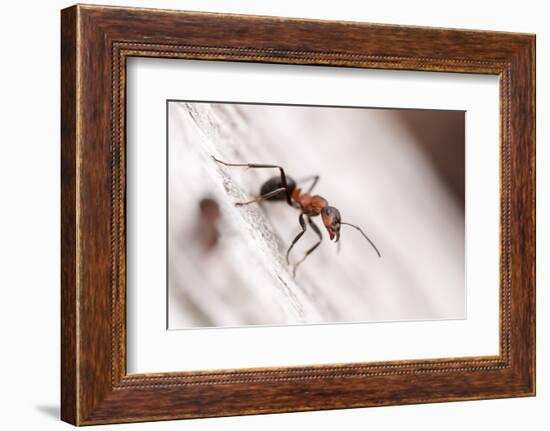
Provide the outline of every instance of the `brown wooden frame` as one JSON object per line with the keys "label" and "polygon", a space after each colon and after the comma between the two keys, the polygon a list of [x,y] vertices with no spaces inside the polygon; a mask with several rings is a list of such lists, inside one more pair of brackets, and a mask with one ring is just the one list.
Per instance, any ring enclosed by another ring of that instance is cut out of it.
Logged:
{"label": "brown wooden frame", "polygon": [[[173,11],[78,5],[62,11],[61,41],[62,171],[62,232],[61,419],[76,425],[360,407],[535,395],[535,35],[458,30]],[[500,355],[496,356],[276,368],[127,375],[125,343],[125,136],[126,58],[135,56],[389,69],[493,74],[500,76],[501,172]]]}

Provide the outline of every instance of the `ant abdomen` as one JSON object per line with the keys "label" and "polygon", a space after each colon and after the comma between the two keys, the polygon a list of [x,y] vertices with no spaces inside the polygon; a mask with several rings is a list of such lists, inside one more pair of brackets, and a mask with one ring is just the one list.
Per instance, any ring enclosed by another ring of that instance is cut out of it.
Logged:
{"label": "ant abdomen", "polygon": [[[264,196],[271,192],[284,187],[280,176],[275,176],[266,181],[262,186],[260,190],[260,196]],[[286,175],[287,188],[290,194],[296,189],[296,182],[290,176]],[[273,196],[266,199],[266,200],[279,201],[283,201],[287,200],[285,192],[281,192]]]}

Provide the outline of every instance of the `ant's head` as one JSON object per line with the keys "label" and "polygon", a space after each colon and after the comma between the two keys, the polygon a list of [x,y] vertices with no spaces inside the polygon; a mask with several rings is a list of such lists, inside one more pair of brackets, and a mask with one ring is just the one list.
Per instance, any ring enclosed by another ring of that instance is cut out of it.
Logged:
{"label": "ant's head", "polygon": [[321,214],[323,222],[329,234],[331,240],[335,239],[335,242],[339,242],[340,236],[341,219],[340,212],[335,207],[327,206],[322,209]]}
{"label": "ant's head", "polygon": [[381,256],[379,251],[372,241],[370,240],[360,227],[357,226],[350,223],[344,222],[341,219],[340,212],[335,207],[327,206],[321,210],[321,214],[323,222],[329,234],[331,240],[335,239],[335,242],[338,242],[340,238],[340,229],[342,225],[350,226],[359,231],[362,235],[371,245],[380,258]]}

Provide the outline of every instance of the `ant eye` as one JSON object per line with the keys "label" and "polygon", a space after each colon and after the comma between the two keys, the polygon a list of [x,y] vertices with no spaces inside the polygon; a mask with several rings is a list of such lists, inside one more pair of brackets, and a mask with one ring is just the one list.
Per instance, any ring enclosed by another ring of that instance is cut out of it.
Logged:
{"label": "ant eye", "polygon": [[331,221],[331,224],[339,224],[341,220],[340,212],[335,208],[335,207],[327,206],[323,208],[322,213],[323,220],[327,219]]}

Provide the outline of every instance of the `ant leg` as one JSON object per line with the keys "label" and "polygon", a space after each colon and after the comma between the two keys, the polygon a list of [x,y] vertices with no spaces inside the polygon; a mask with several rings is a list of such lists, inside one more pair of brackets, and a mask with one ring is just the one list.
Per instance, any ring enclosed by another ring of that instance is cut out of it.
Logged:
{"label": "ant leg", "polygon": [[226,166],[233,167],[238,167],[261,168],[270,168],[279,169],[281,178],[281,182],[284,189],[285,189],[285,193],[287,202],[290,206],[293,206],[291,195],[288,189],[288,184],[286,175],[283,168],[279,165],[261,164],[239,163],[230,163],[224,162],[218,159],[213,156],[211,156],[213,160],[217,162]]}
{"label": "ant leg", "polygon": [[308,181],[313,180],[312,184],[310,186],[306,192],[307,193],[311,193],[317,184],[320,178],[320,176],[318,175],[309,175],[311,176],[304,177],[297,181],[297,183],[307,182]]}
{"label": "ant leg", "polygon": [[281,187],[266,194],[258,197],[254,199],[247,202],[237,202],[236,201],[235,206],[241,206],[248,205],[255,202],[259,202],[268,199],[277,195],[285,191],[285,188]]}
{"label": "ant leg", "polygon": [[296,263],[293,269],[293,277],[295,277],[298,266],[305,261],[306,258],[320,245],[322,241],[322,236],[321,232],[319,228],[309,216],[308,218],[308,223],[316,234],[317,234],[319,238],[318,242],[311,247],[305,254],[301,260]]}
{"label": "ant leg", "polygon": [[289,263],[289,256],[291,251],[293,247],[306,231],[307,229],[304,219],[304,216],[302,212],[299,217],[299,222],[302,229],[302,231],[295,237],[287,251],[286,256],[286,261],[288,265]]}

